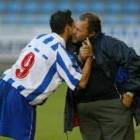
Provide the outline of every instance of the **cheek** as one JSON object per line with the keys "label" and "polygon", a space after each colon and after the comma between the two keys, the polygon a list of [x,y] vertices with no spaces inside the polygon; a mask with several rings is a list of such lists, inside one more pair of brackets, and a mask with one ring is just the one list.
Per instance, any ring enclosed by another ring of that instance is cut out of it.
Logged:
{"label": "cheek", "polygon": [[79,40],[85,40],[87,36],[86,34],[79,34],[79,36],[77,36],[81,39]]}
{"label": "cheek", "polygon": [[70,34],[72,35],[73,31],[74,30],[70,30]]}

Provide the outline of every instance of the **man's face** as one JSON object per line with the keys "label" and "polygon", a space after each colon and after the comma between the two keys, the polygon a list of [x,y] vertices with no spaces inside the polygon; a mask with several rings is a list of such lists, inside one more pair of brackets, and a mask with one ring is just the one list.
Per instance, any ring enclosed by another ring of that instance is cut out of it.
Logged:
{"label": "man's face", "polygon": [[86,20],[82,20],[84,21],[80,20],[76,22],[74,27],[73,30],[72,41],[75,43],[81,42],[85,40],[86,38],[86,36],[87,38],[89,34],[87,29],[88,27],[88,21]]}

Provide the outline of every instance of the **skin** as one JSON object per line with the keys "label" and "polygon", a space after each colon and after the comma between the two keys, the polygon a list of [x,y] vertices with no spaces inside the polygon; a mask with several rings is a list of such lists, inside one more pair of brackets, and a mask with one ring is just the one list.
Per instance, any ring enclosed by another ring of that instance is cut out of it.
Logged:
{"label": "skin", "polygon": [[96,35],[96,33],[94,31],[90,32],[88,30],[88,19],[84,20],[80,20],[75,23],[73,30],[72,41],[75,43],[82,42],[88,37],[89,38]]}
{"label": "skin", "polygon": [[75,24],[75,25],[73,29],[73,33],[72,40],[74,43],[83,42],[88,36],[89,38],[89,34],[87,29],[88,25],[88,21],[86,20],[84,21],[77,21]]}

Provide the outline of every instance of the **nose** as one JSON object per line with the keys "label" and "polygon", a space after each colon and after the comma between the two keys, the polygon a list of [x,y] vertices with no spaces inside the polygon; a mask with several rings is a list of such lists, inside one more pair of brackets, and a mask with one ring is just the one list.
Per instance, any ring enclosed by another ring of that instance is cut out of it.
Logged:
{"label": "nose", "polygon": [[76,34],[76,28],[73,28],[73,34]]}

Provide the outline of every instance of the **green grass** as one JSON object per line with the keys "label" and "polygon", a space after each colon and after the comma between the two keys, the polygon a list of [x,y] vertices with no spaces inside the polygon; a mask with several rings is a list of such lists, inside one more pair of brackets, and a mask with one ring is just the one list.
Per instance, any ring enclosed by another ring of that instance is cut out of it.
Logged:
{"label": "green grass", "polygon": [[[41,107],[38,107],[37,131],[36,135],[35,140],[66,140],[66,135],[63,131],[63,114],[64,109],[65,99],[66,86],[64,85],[62,85],[49,99],[45,104],[44,107],[40,106]],[[68,136],[70,140],[81,140],[81,137],[78,130],[79,129],[75,129],[73,133],[69,133]]]}
{"label": "green grass", "polygon": [[[37,110],[37,126],[35,140],[66,140],[66,135],[63,131],[63,114],[65,99],[66,86],[64,85],[62,85],[48,100],[43,106],[39,106]],[[68,134],[69,140],[82,140],[81,136],[77,127],[73,132],[71,132]],[[135,129],[136,139],[134,140],[140,140],[140,129]],[[0,137],[0,140],[8,140],[10,139]]]}

